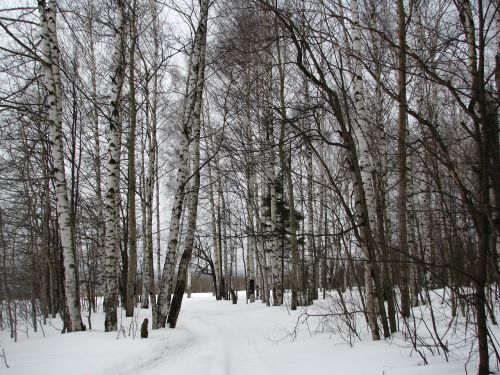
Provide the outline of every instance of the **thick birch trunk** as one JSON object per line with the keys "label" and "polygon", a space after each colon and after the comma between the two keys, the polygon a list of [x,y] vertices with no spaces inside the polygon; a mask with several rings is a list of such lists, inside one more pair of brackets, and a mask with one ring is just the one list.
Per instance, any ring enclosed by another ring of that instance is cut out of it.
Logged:
{"label": "thick birch trunk", "polygon": [[192,162],[193,177],[189,197],[189,206],[188,227],[184,249],[179,265],[177,276],[177,280],[171,306],[169,312],[167,322],[170,328],[175,328],[177,322],[181,307],[183,296],[186,286],[187,279],[190,272],[190,265],[194,244],[197,216],[198,200],[200,184],[200,111],[201,104],[204,76],[204,56],[199,60],[203,61],[200,67],[203,71],[200,72],[199,95],[199,101],[196,105],[195,113],[196,118],[193,130],[192,156],[193,164]]}
{"label": "thick birch trunk", "polygon": [[[279,149],[281,169],[284,171],[286,179],[287,194],[289,205],[290,229],[291,260],[292,262],[289,276],[291,289],[291,310],[296,310],[298,305],[298,290],[299,280],[298,276],[299,264],[298,243],[296,234],[297,230],[297,224],[294,200],[294,196],[291,171],[291,156],[286,160],[284,147],[285,125],[284,119],[281,120],[281,125]],[[283,114],[285,113],[284,100],[284,77],[281,78],[281,85],[280,106]],[[282,76],[281,69],[283,69],[281,66],[280,71],[280,76]]]}
{"label": "thick birch trunk", "polygon": [[104,301],[105,323],[105,331],[117,331],[118,275],[117,271],[119,240],[118,234],[119,228],[119,214],[117,197],[119,193],[119,169],[120,139],[121,135],[120,126],[120,101],[124,75],[123,58],[124,47],[123,32],[124,27],[123,12],[123,5],[122,0],[117,0],[116,5],[115,35],[113,61],[113,75],[111,78],[111,100],[110,129],[108,137],[107,178],[105,201],[106,230],[105,249],[105,290]]}
{"label": "thick birch trunk", "polygon": [[[370,229],[374,229],[374,194],[372,182],[372,162],[364,132],[368,130],[365,115],[363,77],[362,66],[360,62],[355,59],[354,80],[354,97],[356,113],[356,122],[355,135],[358,143],[359,155],[359,165],[361,177],[360,186],[356,187],[363,190],[365,194],[368,218],[369,222],[366,224]],[[365,293],[367,312],[368,318],[373,340],[379,340],[380,336],[377,321],[377,313],[375,307],[375,301],[376,295],[374,291],[372,272],[370,257],[374,255],[365,252],[366,259],[365,264]],[[352,47],[355,54],[360,55],[361,51],[361,34],[359,22],[359,16],[358,1],[354,0],[351,4],[351,8],[353,21],[353,43]]]}
{"label": "thick birch trunk", "polygon": [[[377,263],[375,246],[373,235],[375,228],[376,201],[372,178],[374,174],[373,163],[365,134],[368,130],[364,100],[363,73],[362,64],[359,60],[361,56],[361,32],[359,18],[358,0],[352,0],[351,9],[353,21],[353,43],[352,47],[355,55],[354,80],[354,98],[356,113],[355,135],[358,144],[359,156],[350,158],[355,162],[359,162],[359,175],[354,171],[353,179],[355,186],[357,204],[358,214],[363,222],[368,219],[368,223],[363,223],[364,241],[365,239],[364,250],[366,259],[365,264],[365,289],[367,313],[373,340],[380,340],[377,318],[378,314],[382,314],[382,322],[384,326],[384,336],[389,336],[389,330],[385,315],[385,307],[380,294],[382,290],[379,278],[380,274]],[[361,207],[365,201],[365,207]]]}
{"label": "thick birch trunk", "polygon": [[200,39],[200,51],[197,75],[197,80],[195,101],[191,120],[192,138],[189,142],[192,144],[191,153],[193,174],[190,192],[188,196],[189,204],[188,230],[187,231],[184,249],[179,265],[176,286],[168,316],[167,321],[170,328],[175,328],[180,311],[184,292],[185,291],[194,244],[197,218],[198,202],[200,183],[200,128],[204,81],[206,44],[206,32],[209,2],[207,1],[201,4],[201,17],[197,32],[199,32],[198,38]]}
{"label": "thick birch trunk", "polygon": [[176,251],[178,242],[180,221],[182,215],[185,190],[185,186],[187,182],[189,166],[189,143],[193,129],[193,123],[197,120],[196,111],[196,107],[197,101],[202,99],[197,97],[199,91],[198,86],[203,84],[203,77],[200,77],[200,69],[204,63],[204,57],[206,45],[206,30],[208,15],[209,0],[200,0],[200,21],[196,33],[190,57],[188,78],[184,111],[182,132],[176,181],[176,187],[171,216],[167,250],[167,253],[160,286],[157,307],[157,321],[153,323],[153,328],[157,328],[164,327],[170,307],[170,302],[172,290],[173,273],[175,265]]}
{"label": "thick birch trunk", "polygon": [[50,142],[53,161],[53,174],[55,182],[57,212],[59,231],[62,249],[64,273],[65,311],[64,317],[65,323],[65,328],[69,332],[82,330],[82,322],[81,318],[78,273],[74,233],[74,227],[71,218],[71,209],[69,205],[65,172],[62,130],[62,101],[61,82],[59,70],[59,52],[56,23],[56,13],[57,5],[55,0],[53,0],[47,5],[46,1],[39,0],[38,5],[40,16],[40,29],[42,40],[44,86],[48,93],[48,109]]}

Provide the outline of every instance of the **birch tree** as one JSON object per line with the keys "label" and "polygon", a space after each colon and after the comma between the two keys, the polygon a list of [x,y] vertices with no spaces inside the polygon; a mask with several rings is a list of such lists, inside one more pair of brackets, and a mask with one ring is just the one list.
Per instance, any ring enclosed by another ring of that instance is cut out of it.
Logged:
{"label": "birch tree", "polygon": [[121,134],[120,102],[124,77],[124,7],[123,0],[116,0],[113,61],[112,65],[110,111],[109,120],[110,126],[108,138],[107,164],[106,165],[107,173],[105,203],[106,233],[105,246],[105,293],[103,302],[105,315],[105,331],[117,331],[118,280],[118,255],[120,238],[118,237],[119,215],[117,196],[119,184],[119,166],[118,162],[120,151],[119,147]]}
{"label": "birch tree", "polygon": [[[277,41],[277,56],[279,75],[279,94],[280,110],[281,114],[280,119],[280,129],[279,152],[280,165],[286,179],[287,194],[289,206],[290,227],[291,267],[289,275],[291,291],[291,301],[290,306],[291,310],[296,310],[298,305],[299,261],[297,234],[297,224],[294,199],[294,189],[292,181],[292,173],[291,156],[286,160],[285,144],[286,120],[285,87],[285,68],[283,62],[281,47],[278,36],[279,32],[277,22],[275,25]],[[253,220],[250,215],[247,220]],[[250,245],[249,252],[250,254]]]}
{"label": "birch tree", "polygon": [[[170,309],[174,269],[178,242],[180,221],[182,216],[186,184],[188,179],[190,151],[189,147],[191,138],[195,133],[199,138],[199,130],[195,126],[199,127],[201,104],[201,92],[203,84],[206,44],[206,38],[209,2],[208,0],[200,0],[199,4],[200,8],[199,22],[196,31],[190,55],[187,85],[183,114],[183,122],[176,180],[176,187],[173,201],[168,239],[167,252],[160,285],[157,306],[157,321],[152,324],[154,328],[165,327],[166,320]],[[200,151],[194,151],[193,158]],[[196,210],[191,212],[196,218]]]}
{"label": "birch tree", "polygon": [[71,210],[68,199],[68,188],[66,180],[62,130],[62,94],[61,79],[59,67],[59,50],[56,21],[57,11],[57,2],[52,0],[48,3],[44,0],[38,0],[38,8],[40,16],[40,28],[42,51],[42,62],[44,85],[48,95],[48,116],[51,150],[53,161],[53,177],[55,181],[56,193],[56,202],[59,232],[62,250],[64,273],[65,308],[64,315],[65,330],[70,332],[82,330],[82,324],[80,308],[80,299],[78,273],[75,242],[74,223],[71,218]]}
{"label": "birch tree", "polygon": [[398,153],[399,175],[398,198],[398,228],[399,244],[401,259],[401,278],[400,282],[401,296],[401,315],[407,319],[410,315],[410,308],[409,285],[408,279],[409,273],[409,258],[407,224],[407,160],[406,156],[407,152],[406,147],[407,119],[406,109],[407,104],[406,93],[406,73],[407,69],[406,64],[406,15],[403,0],[398,0],[397,4],[398,22],[398,63],[399,67],[398,72],[398,101],[399,105],[398,110]]}
{"label": "birch tree", "polygon": [[245,172],[247,193],[246,200],[246,219],[248,239],[247,240],[246,267],[246,272],[248,280],[247,285],[247,294],[251,303],[255,302],[256,295],[255,294],[256,281],[255,270],[255,255],[257,251],[257,243],[255,225],[254,219],[255,195],[254,191],[255,187],[255,168],[253,158],[253,137],[251,129],[251,121],[249,104],[248,82],[246,95],[247,103],[245,138],[247,150],[246,157],[246,167]]}
{"label": "birch tree", "polygon": [[[356,188],[364,191],[366,206],[368,223],[363,223],[371,233],[375,227],[375,194],[373,186],[372,177],[374,173],[373,162],[366,137],[368,130],[368,125],[366,119],[364,96],[363,73],[361,60],[361,34],[358,0],[351,0],[351,10],[353,21],[353,27],[352,36],[353,42],[352,47],[355,54],[353,84],[356,122],[355,133],[359,151],[359,165],[361,181],[357,181],[354,177],[353,182],[358,185]],[[367,307],[367,313],[372,334],[372,338],[376,340],[380,338],[378,333],[376,305],[377,292],[374,285],[372,265],[375,255],[374,251],[364,253],[368,261],[365,262],[365,295]]]}

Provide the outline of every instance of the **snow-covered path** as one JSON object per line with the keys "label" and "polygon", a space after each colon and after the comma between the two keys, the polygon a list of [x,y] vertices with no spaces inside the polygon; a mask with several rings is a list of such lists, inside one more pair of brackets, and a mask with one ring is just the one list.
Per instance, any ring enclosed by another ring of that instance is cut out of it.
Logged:
{"label": "snow-covered path", "polygon": [[[233,305],[226,301],[217,301],[202,294],[194,294],[192,299],[185,299],[178,325],[175,330],[166,330],[150,332],[152,339],[158,334],[166,336],[159,342],[160,346],[154,350],[150,358],[144,358],[133,367],[120,370],[118,374],[135,374],[139,370],[141,374],[165,374],[166,369],[172,374],[192,375],[196,374],[215,375],[246,374],[261,375],[274,374],[270,348],[277,345],[276,341],[288,340],[288,334],[292,317],[284,314],[282,309],[276,314],[275,319],[265,319],[260,312],[264,309],[260,302],[248,305],[241,303]],[[118,373],[112,367],[108,373]]]}
{"label": "snow-covered path", "polygon": [[[103,333],[103,314],[93,314],[93,331],[61,335],[55,328],[45,327],[46,338],[28,331],[29,338],[20,330],[17,344],[8,339],[8,332],[0,332],[0,347],[5,349],[10,368],[5,374],[49,375],[70,374],[135,375],[139,374],[152,375],[269,375],[273,374],[302,375],[329,373],[347,375],[437,374],[441,375],[463,373],[463,362],[447,363],[438,357],[431,366],[421,366],[421,359],[409,349],[409,344],[398,339],[390,342],[373,342],[369,339],[355,344],[352,348],[336,335],[327,333],[310,335],[306,326],[300,326],[297,340],[291,341],[289,336],[301,311],[291,312],[284,307],[267,308],[260,302],[246,305],[242,293],[236,306],[227,301],[217,301],[209,294],[193,294],[193,298],[184,300],[177,328],[150,331],[148,340],[142,340],[136,336],[128,334],[134,323],[140,325],[150,311],[137,309],[137,319],[120,318],[125,334]],[[0,373],[4,373],[5,367],[0,362]],[[59,320],[54,320],[54,325],[59,325]]]}

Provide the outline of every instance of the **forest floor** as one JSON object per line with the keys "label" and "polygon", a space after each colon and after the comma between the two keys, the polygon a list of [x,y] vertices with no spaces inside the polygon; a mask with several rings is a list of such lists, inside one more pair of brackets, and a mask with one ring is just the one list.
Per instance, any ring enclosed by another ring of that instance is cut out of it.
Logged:
{"label": "forest floor", "polygon": [[[305,320],[305,307],[293,312],[284,307],[267,307],[259,301],[251,304],[245,304],[244,293],[240,292],[238,305],[233,305],[228,301],[217,301],[209,294],[195,294],[189,299],[185,298],[176,329],[149,330],[149,339],[140,339],[139,330],[144,318],[150,315],[150,310],[137,309],[135,318],[119,317],[120,332],[107,333],[103,332],[103,313],[92,314],[92,330],[60,335],[61,319],[53,319],[35,334],[32,328],[18,330],[17,343],[10,339],[7,331],[0,331],[0,356],[4,348],[9,369],[5,372],[5,365],[0,357],[0,373],[33,375],[38,374],[128,374],[221,375],[320,374],[324,373],[339,374],[409,375],[414,374],[455,374],[475,372],[476,355],[473,349],[466,345],[451,352],[448,361],[433,348],[434,355],[427,349],[425,356],[429,364],[425,365],[422,357],[412,349],[411,343],[404,340],[397,334],[385,341],[373,342],[363,324],[358,323],[357,329],[362,340],[356,339],[352,346],[348,343],[349,338],[339,321],[314,317]],[[325,301],[320,300],[306,310],[311,314],[325,312],[328,305]],[[467,341],[457,336],[457,343]]]}

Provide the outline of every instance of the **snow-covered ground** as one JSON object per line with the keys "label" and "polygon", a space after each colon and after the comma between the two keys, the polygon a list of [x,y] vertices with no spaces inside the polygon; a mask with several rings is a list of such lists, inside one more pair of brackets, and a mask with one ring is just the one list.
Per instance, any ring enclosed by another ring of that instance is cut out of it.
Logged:
{"label": "snow-covered ground", "polygon": [[[149,339],[140,339],[139,330],[143,319],[151,313],[147,310],[137,309],[135,319],[119,317],[122,332],[103,333],[103,313],[92,315],[93,330],[61,335],[59,331],[62,322],[56,318],[44,328],[45,338],[40,330],[36,334],[29,330],[27,335],[20,329],[17,343],[9,338],[9,332],[0,332],[0,352],[4,347],[9,370],[0,358],[0,373],[33,375],[84,374],[163,374],[184,375],[197,374],[210,375],[323,374],[371,374],[384,375],[437,374],[441,375],[465,373],[466,355],[454,355],[447,363],[443,356],[428,355],[429,365],[424,366],[421,357],[413,351],[409,342],[403,340],[397,335],[387,341],[372,342],[366,329],[358,329],[363,335],[363,341],[357,340],[353,346],[349,345],[344,338],[328,329],[318,334],[314,318],[309,319],[309,325],[299,323],[295,335],[291,335],[303,310],[291,312],[285,307],[267,307],[260,302],[245,305],[244,294],[240,293],[239,304],[233,305],[228,301],[217,301],[209,294],[194,294],[190,300],[185,298],[176,329],[149,330]],[[473,352],[467,368],[469,372],[474,374],[476,363]],[[315,305],[321,305],[321,300]]]}

